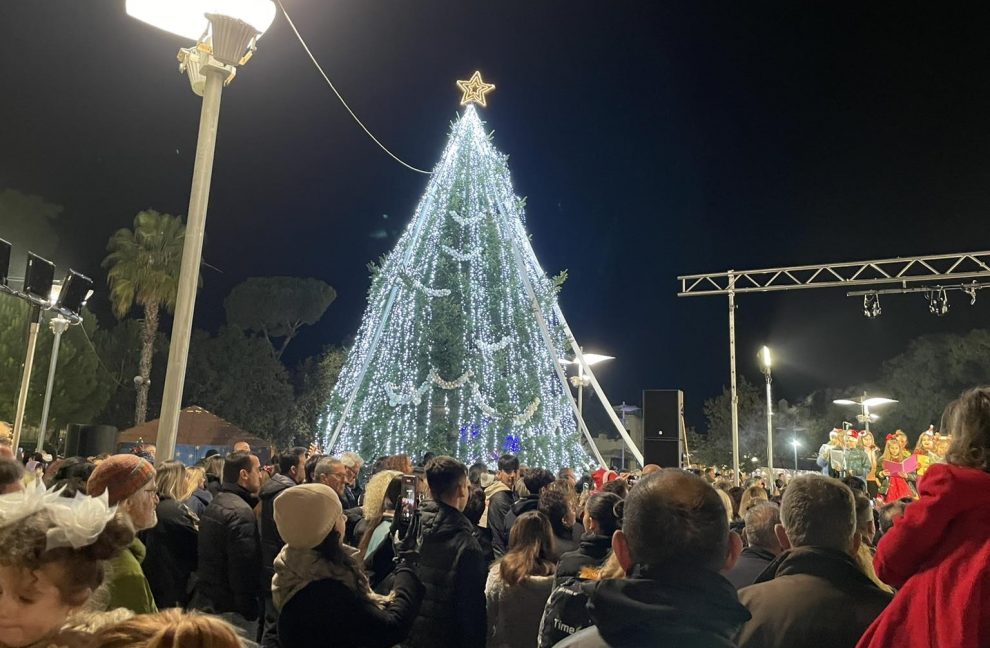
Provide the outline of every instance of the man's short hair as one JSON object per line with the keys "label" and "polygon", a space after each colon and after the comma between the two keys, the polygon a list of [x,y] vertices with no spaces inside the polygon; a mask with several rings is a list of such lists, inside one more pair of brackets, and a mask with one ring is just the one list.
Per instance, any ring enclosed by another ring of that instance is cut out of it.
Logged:
{"label": "man's short hair", "polygon": [[332,475],[334,472],[333,467],[337,465],[344,465],[342,461],[335,457],[330,457],[324,456],[318,461],[313,472],[313,481],[318,482],[321,475]]}
{"label": "man's short hair", "polygon": [[523,475],[523,481],[527,489],[531,495],[539,495],[542,489],[555,481],[554,475],[548,470],[544,468],[531,468]]}
{"label": "man's short hair", "polygon": [[512,473],[519,470],[520,463],[517,456],[510,454],[503,454],[498,459],[498,470],[507,473]]}
{"label": "man's short hair", "polygon": [[0,490],[21,480],[24,475],[24,469],[22,464],[14,459],[4,458],[0,458]]}
{"label": "man's short hair", "polygon": [[846,551],[850,548],[856,528],[856,518],[853,494],[849,487],[838,480],[822,475],[810,474],[794,478],[785,490],[781,505],[781,522],[792,547],[812,546],[823,547]]}
{"label": "man's short hair", "polygon": [[250,452],[238,451],[228,454],[224,460],[222,476],[223,483],[228,483],[233,484],[238,482],[240,477],[240,471],[243,470],[250,472],[252,465],[251,459],[253,455]]}
{"label": "man's short hair", "polygon": [[488,470],[486,464],[482,462],[476,462],[470,466],[468,473],[468,479],[471,484],[480,486],[482,475],[486,474]]}
{"label": "man's short hair", "polygon": [[915,501],[910,497],[904,497],[892,502],[885,504],[878,509],[878,525],[880,533],[886,533],[889,529],[893,527],[895,520],[903,514],[908,505]]}
{"label": "man's short hair", "polygon": [[296,446],[285,450],[278,455],[277,461],[280,474],[287,476],[292,468],[298,466],[300,458],[305,456],[307,452],[306,448],[300,446]]}
{"label": "man's short hair", "polygon": [[780,521],[780,508],[775,502],[757,502],[750,506],[745,515],[745,532],[750,545],[770,549],[777,547],[779,543],[775,534],[775,527]]}
{"label": "man's short hair", "polygon": [[728,521],[722,501],[716,492],[704,479],[684,471],[666,470],[641,478],[625,500],[622,529],[627,539],[632,561],[647,568],[675,564],[688,567],[718,570],[724,563],[728,550]]}
{"label": "man's short hair", "polygon": [[425,470],[427,482],[434,499],[439,500],[452,494],[460,484],[462,479],[467,479],[467,469],[465,465],[453,457],[447,456],[438,456],[431,459],[426,465]]}
{"label": "man's short hair", "polygon": [[364,465],[364,461],[357,453],[348,451],[341,454],[340,459],[341,462],[346,468],[359,469]]}

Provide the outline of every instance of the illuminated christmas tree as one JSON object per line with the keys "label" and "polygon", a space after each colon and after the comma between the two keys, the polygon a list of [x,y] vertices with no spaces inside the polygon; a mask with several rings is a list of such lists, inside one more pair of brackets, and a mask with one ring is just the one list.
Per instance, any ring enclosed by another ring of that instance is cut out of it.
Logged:
{"label": "illuminated christmas tree", "polygon": [[[514,194],[506,157],[494,148],[473,105],[468,104],[452,128],[450,138],[410,222],[394,248],[374,269],[367,310],[327,409],[324,433],[330,451],[355,450],[368,459],[404,452],[417,457],[427,450],[451,454],[466,462],[489,461],[506,451],[519,454],[524,463],[552,468],[587,463],[587,455],[579,446],[576,419],[555,360],[565,356],[566,339],[554,310],[562,277],[548,279],[531,248],[524,226],[524,201]],[[478,76],[460,84],[466,97],[483,105],[487,85]]]}

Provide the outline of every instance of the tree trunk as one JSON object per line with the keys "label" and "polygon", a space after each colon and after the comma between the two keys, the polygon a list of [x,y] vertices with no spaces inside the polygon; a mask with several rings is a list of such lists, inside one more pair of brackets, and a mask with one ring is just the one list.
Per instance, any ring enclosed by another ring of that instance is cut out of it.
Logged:
{"label": "tree trunk", "polygon": [[145,422],[147,414],[148,396],[150,385],[150,376],[154,347],[154,342],[159,322],[159,304],[156,302],[144,305],[145,314],[144,327],[142,333],[142,345],[139,366],[139,375],[142,379],[137,388],[137,393],[135,409],[135,425],[139,425]]}

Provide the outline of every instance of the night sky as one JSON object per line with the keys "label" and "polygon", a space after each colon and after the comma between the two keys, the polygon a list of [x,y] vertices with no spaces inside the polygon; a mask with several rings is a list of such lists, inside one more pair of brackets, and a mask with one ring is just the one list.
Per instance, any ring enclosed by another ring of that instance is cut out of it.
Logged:
{"label": "night sky", "polygon": [[[684,388],[690,424],[701,425],[701,403],[728,382],[725,298],[677,299],[677,274],[986,249],[990,194],[990,51],[986,15],[931,3],[659,2],[522,1],[285,1],[311,48],[354,109],[381,141],[414,166],[433,168],[461,98],[453,82],[478,69],[498,87],[481,113],[510,164],[517,192],[528,198],[527,225],[546,271],[569,270],[561,305],[584,349],[618,357],[598,372],[612,401],[639,402],[642,388]],[[5,0],[0,6],[1,125],[0,186],[42,196],[63,206],[56,263],[90,273],[101,287],[92,306],[109,325],[102,260],[107,238],[143,208],[186,213],[200,103],[177,70],[175,51],[189,43],[126,17],[122,0]],[[427,179],[400,166],[378,149],[346,114],[279,15],[254,57],[224,92],[204,255],[204,287],[197,302],[196,327],[214,330],[223,322],[222,300],[233,286],[251,275],[318,276],[338,289],[338,298],[318,325],[305,329],[289,349],[290,362],[351,337],[357,330],[368,284],[367,262],[388,251],[412,214]],[[957,293],[947,318],[933,318],[920,294],[884,298],[882,318],[869,322],[843,290],[742,296],[738,313],[740,372],[757,382],[756,349],[768,342],[780,357],[774,385],[784,398],[871,379],[880,364],[920,333],[967,330],[987,324],[990,305],[981,300],[972,308]],[[17,232],[7,232],[0,213],[0,236],[19,244]]]}

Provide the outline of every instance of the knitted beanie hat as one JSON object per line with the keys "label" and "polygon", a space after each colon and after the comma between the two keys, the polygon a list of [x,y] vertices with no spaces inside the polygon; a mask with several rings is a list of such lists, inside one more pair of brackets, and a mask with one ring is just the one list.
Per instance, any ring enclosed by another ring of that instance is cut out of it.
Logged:
{"label": "knitted beanie hat", "polygon": [[338,519],[343,513],[342,505],[335,491],[327,485],[316,483],[308,483],[287,488],[274,499],[274,521],[279,534],[288,547],[295,549],[311,549],[319,546],[335,527]]}
{"label": "knitted beanie hat", "polygon": [[136,493],[154,478],[156,474],[154,467],[146,460],[136,455],[130,454],[118,454],[110,457],[100,463],[94,470],[87,483],[87,493],[91,496],[98,496],[108,490],[109,505],[114,505]]}

